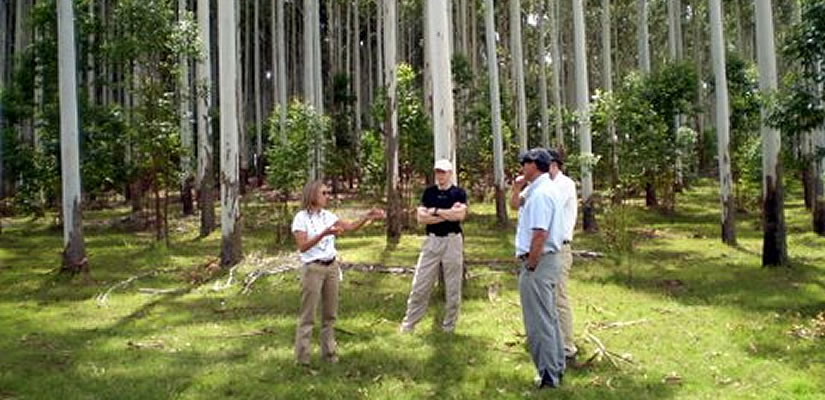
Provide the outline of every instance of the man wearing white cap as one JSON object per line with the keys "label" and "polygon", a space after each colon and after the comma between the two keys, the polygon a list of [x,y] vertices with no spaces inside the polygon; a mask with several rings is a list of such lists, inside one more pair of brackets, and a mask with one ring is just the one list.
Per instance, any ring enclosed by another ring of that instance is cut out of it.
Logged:
{"label": "man wearing white cap", "polygon": [[426,312],[431,291],[438,277],[439,265],[443,268],[446,297],[446,310],[441,329],[451,333],[455,328],[460,307],[463,265],[463,238],[460,222],[465,218],[467,209],[467,199],[466,192],[452,183],[453,165],[448,159],[440,159],[434,164],[436,185],[428,187],[423,193],[420,205],[417,210],[417,221],[426,225],[427,237],[423,243],[407,304],[407,310],[399,330],[405,333],[413,331],[417,323],[422,319]]}

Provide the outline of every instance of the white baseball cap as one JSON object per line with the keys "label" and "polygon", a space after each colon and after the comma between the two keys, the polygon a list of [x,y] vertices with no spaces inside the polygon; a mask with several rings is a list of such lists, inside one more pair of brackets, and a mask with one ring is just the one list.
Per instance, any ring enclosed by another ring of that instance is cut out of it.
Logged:
{"label": "white baseball cap", "polygon": [[449,160],[445,159],[440,159],[435,162],[434,169],[438,170],[447,171],[452,171],[453,167],[452,168],[452,164]]}

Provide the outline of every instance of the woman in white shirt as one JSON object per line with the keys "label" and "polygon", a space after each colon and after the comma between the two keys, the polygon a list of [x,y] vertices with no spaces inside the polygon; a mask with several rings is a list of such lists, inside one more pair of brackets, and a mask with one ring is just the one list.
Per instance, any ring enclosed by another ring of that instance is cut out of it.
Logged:
{"label": "woman in white shirt", "polygon": [[298,364],[309,365],[311,350],[310,344],[314,322],[314,315],[316,307],[320,302],[322,311],[321,344],[322,358],[329,362],[337,362],[337,347],[334,336],[334,324],[337,318],[338,300],[338,286],[340,278],[340,268],[336,259],[335,236],[341,233],[358,229],[371,220],[384,218],[384,211],[377,208],[372,209],[356,221],[341,220],[326,208],[331,191],[320,179],[307,184],[303,190],[301,209],[293,219],[292,229],[300,254],[300,259],[303,264],[301,268],[301,303],[296,332],[295,353]]}

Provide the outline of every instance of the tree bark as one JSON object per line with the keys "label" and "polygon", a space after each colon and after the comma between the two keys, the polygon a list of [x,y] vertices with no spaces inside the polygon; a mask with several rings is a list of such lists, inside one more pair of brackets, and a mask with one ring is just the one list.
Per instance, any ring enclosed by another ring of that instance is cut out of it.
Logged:
{"label": "tree bark", "polygon": [[562,60],[559,42],[559,31],[558,26],[559,20],[557,12],[556,12],[559,0],[548,0],[552,2],[549,12],[550,18],[551,40],[552,74],[552,85],[554,112],[555,146],[563,152],[565,148],[562,117],[561,82],[561,66]]}
{"label": "tree bark", "polygon": [[[181,55],[179,59],[181,69],[180,74],[179,89],[178,93],[179,97],[179,125],[183,150],[180,167],[182,171],[181,192],[181,198],[183,213],[184,217],[194,214],[194,207],[192,191],[192,184],[193,180],[191,155],[195,153],[192,128],[191,117],[190,87],[191,87],[189,71],[189,60],[187,56]],[[178,17],[179,21],[183,21],[187,12],[187,0],[178,0]]]}
{"label": "tree bark", "polygon": [[260,39],[261,35],[260,18],[260,0],[254,0],[254,36],[252,40],[248,45],[253,46],[253,66],[252,70],[253,76],[252,83],[253,81],[254,112],[254,126],[256,145],[254,160],[254,165],[257,179],[256,182],[258,186],[262,186],[264,173],[263,166],[263,144],[261,128],[262,128],[262,116],[261,85],[260,78],[261,72],[260,67],[262,62],[261,55],[261,46]]}
{"label": "tree bark", "polygon": [[241,239],[241,229],[238,140],[237,87],[235,83],[238,78],[237,73],[237,51],[236,47],[237,23],[235,16],[235,3],[230,1],[218,1],[218,12],[219,52],[220,104],[221,174],[221,224],[222,232],[221,257],[221,266],[225,268],[236,264],[242,258]]}
{"label": "tree bark", "polygon": [[62,198],[64,247],[61,271],[75,274],[80,272],[88,273],[88,262],[86,257],[82,226],[82,201],[80,179],[78,137],[79,131],[77,97],[75,38],[73,1],[69,0],[59,0],[57,4],[58,26],[58,61],[59,83],[60,123]]}
{"label": "tree bark", "polygon": [[731,162],[729,148],[729,110],[728,87],[726,75],[726,58],[725,54],[721,0],[709,0],[711,35],[711,50],[715,80],[716,112],[716,124],[721,206],[721,234],[723,243],[733,246],[736,246],[735,212],[735,203],[733,195],[733,182],[731,172]]}
{"label": "tree bark", "polygon": [[[763,266],[774,266],[787,264],[786,228],[784,218],[784,191],[780,155],[780,134],[778,130],[768,125],[769,110],[763,105],[762,112],[762,126],[761,131],[763,151],[762,167],[763,171],[763,226],[764,232],[762,262]],[[757,43],[759,43],[758,62],[760,89],[765,95],[769,95],[777,89],[776,57],[775,53],[773,20],[770,0],[756,0],[756,23]]]}
{"label": "tree bark", "polygon": [[[611,94],[613,90],[613,85],[611,24],[610,0],[602,0],[602,46],[603,78],[604,89],[606,93]],[[607,135],[611,146],[610,157],[611,185],[614,190],[612,199],[615,204],[621,202],[621,193],[617,189],[619,185],[618,140],[618,136],[616,135],[615,122],[611,114],[607,124]]]}
{"label": "tree bark", "polygon": [[650,62],[649,36],[648,29],[648,5],[647,0],[639,0],[639,17],[640,19],[638,29],[638,40],[639,62],[639,69],[644,73],[649,73],[651,69]]}
{"label": "tree bark", "polygon": [[386,75],[385,79],[387,84],[386,107],[384,129],[386,141],[387,187],[388,210],[387,215],[387,244],[391,247],[396,245],[400,242],[402,213],[400,191],[398,186],[399,180],[399,158],[398,109],[396,89],[397,83],[396,49],[397,27],[396,0],[382,0],[383,4],[384,36],[383,42],[384,48],[384,71]]}
{"label": "tree bark", "polygon": [[493,139],[494,166],[494,177],[496,204],[496,214],[498,226],[504,226],[508,225],[506,191],[504,179],[503,144],[501,129],[501,112],[498,73],[498,65],[494,17],[494,5],[493,0],[485,0],[485,37],[486,41],[489,82],[489,87],[491,110],[491,119]]}
{"label": "tree bark", "polygon": [[215,213],[213,201],[213,150],[212,123],[209,113],[212,106],[212,95],[211,58],[211,24],[209,0],[198,0],[197,10],[198,14],[198,26],[200,39],[203,44],[203,55],[196,67],[197,97],[196,105],[198,137],[198,165],[196,179],[196,186],[198,190],[198,204],[200,212],[200,237],[207,237],[215,228]]}
{"label": "tree bark", "polygon": [[[590,121],[588,73],[585,46],[586,39],[583,6],[583,0],[573,0],[574,41],[575,49],[577,109],[579,117],[578,123],[580,144],[580,152],[583,160],[592,160]],[[591,233],[597,229],[595,217],[595,206],[593,196],[593,180],[592,171],[595,166],[583,161],[581,167],[582,192],[583,229]]]}
{"label": "tree bark", "polygon": [[539,74],[539,84],[541,131],[541,142],[543,147],[550,148],[549,131],[549,125],[548,104],[546,71],[547,67],[546,58],[547,58],[545,41],[546,27],[545,21],[547,12],[545,0],[539,0],[539,5],[537,6],[538,26],[539,30],[538,37],[538,50],[537,54],[538,58]]}
{"label": "tree bark", "polygon": [[521,11],[520,0],[510,0],[510,16],[511,52],[512,72],[517,100],[517,123],[520,151],[526,151],[528,147],[526,99],[524,76],[524,60],[522,48],[521,21]]}
{"label": "tree bark", "polygon": [[[451,35],[448,26],[448,3],[442,0],[427,0],[427,17],[428,57],[432,73],[433,115],[434,160],[447,159],[455,163],[455,144],[453,140],[455,131],[453,93],[451,69],[451,57],[449,39]],[[454,181],[457,174],[453,174]]]}

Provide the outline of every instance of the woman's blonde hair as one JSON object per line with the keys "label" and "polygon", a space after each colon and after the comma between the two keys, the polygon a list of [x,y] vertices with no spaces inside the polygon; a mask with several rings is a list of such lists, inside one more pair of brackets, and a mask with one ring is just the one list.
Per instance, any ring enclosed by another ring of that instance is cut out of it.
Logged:
{"label": "woman's blonde hair", "polygon": [[301,208],[305,210],[309,210],[319,204],[318,199],[321,193],[321,188],[326,184],[321,180],[315,180],[307,183],[304,187],[302,193]]}

